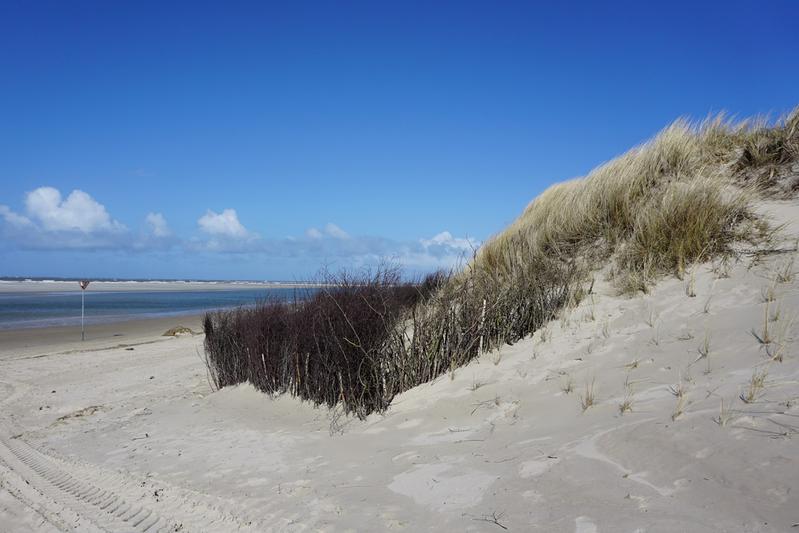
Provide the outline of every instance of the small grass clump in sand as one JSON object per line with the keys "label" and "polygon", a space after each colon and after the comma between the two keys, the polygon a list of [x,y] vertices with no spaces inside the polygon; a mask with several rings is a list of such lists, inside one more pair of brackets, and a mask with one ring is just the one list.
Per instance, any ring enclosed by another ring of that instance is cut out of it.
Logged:
{"label": "small grass clump in sand", "polygon": [[677,398],[677,404],[671,417],[672,421],[676,421],[682,415],[687,404],[687,394],[688,388],[686,383],[687,379],[684,380],[682,373],[679,378],[678,383],[669,387],[671,394]]}
{"label": "small grass clump in sand", "polygon": [[764,389],[766,380],[768,375],[768,368],[766,367],[759,371],[755,370],[751,377],[747,387],[745,391],[741,393],[740,398],[745,403],[753,403],[759,396],[761,391]]}
{"label": "small grass clump in sand", "polygon": [[573,379],[567,375],[562,382],[560,387],[562,392],[566,394],[571,394],[574,390],[575,385]]}
{"label": "small grass clump in sand", "polygon": [[774,327],[775,332],[769,343],[765,344],[765,351],[770,360],[776,362],[783,362],[788,347],[794,340],[793,335],[795,331],[797,319],[796,314],[791,313],[787,314],[783,314]]}
{"label": "small grass clump in sand", "polygon": [[586,381],[583,392],[579,397],[582,409],[584,411],[595,405],[596,401],[595,390],[595,381],[593,378],[590,382]]}
{"label": "small grass clump in sand", "polygon": [[792,257],[782,265],[778,270],[775,277],[775,281],[779,283],[789,283],[793,281],[796,273],[793,268],[794,267],[795,257]]}
{"label": "small grass clump in sand", "polygon": [[630,380],[629,373],[625,379],[624,387],[625,391],[624,397],[622,401],[619,405],[619,411],[622,416],[627,412],[631,412],[634,400],[634,395],[633,384]]}
{"label": "small grass clump in sand", "polygon": [[686,406],[687,402],[687,396],[684,394],[682,394],[677,397],[677,404],[671,416],[673,422],[675,421],[684,414],[684,410]]}
{"label": "small grass clump in sand", "polygon": [[779,321],[782,314],[782,302],[778,301],[771,314],[769,314],[768,321],[771,322],[775,322]]}
{"label": "small grass clump in sand", "polygon": [[719,415],[714,420],[718,425],[722,427],[726,427],[729,422],[734,418],[734,413],[730,408],[729,403],[725,406],[724,398],[720,398],[720,404]]}
{"label": "small grass clump in sand", "polygon": [[710,356],[711,350],[711,339],[710,332],[706,330],[703,342],[697,347],[698,356],[694,363],[698,362],[699,360],[704,359],[706,364],[705,374],[710,374],[711,370]]}
{"label": "small grass clump in sand", "polygon": [[759,343],[767,348],[774,342],[774,336],[772,335],[772,331],[769,324],[772,322],[778,322],[781,311],[778,311],[773,317],[769,311],[771,300],[765,302],[763,318],[763,324],[762,329],[759,333],[753,328],[751,332],[752,334]]}
{"label": "small grass clump in sand", "polygon": [[761,289],[761,299],[763,303],[770,303],[776,301],[777,297],[776,292],[776,279],[773,283]]}

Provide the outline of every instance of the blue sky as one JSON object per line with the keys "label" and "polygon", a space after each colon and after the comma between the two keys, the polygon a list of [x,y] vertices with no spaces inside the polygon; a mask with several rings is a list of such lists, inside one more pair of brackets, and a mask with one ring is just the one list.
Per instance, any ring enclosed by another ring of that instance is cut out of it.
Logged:
{"label": "blue sky", "polygon": [[566,3],[457,2],[181,3],[151,2],[2,2],[0,14],[0,275],[278,279],[305,278],[325,264],[333,269],[359,267],[385,257],[398,259],[412,272],[447,264],[512,221],[535,195],[554,182],[581,175],[649,137],[680,115],[700,118],[723,109],[739,116],[766,113],[776,116],[799,104],[799,4],[791,0],[762,2]]}

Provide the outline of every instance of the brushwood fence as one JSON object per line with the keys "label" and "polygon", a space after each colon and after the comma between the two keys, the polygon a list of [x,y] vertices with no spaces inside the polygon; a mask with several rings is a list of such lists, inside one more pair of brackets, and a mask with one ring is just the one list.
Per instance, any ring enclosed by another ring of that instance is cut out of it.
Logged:
{"label": "brushwood fence", "polygon": [[480,351],[518,340],[540,327],[566,301],[573,269],[555,261],[541,269],[521,268],[501,273],[471,272],[455,275],[439,271],[416,283],[403,282],[398,269],[382,269],[372,275],[329,277],[318,291],[292,301],[264,301],[255,307],[207,313],[204,318],[206,364],[217,388],[247,382],[268,394],[288,393],[317,404],[337,405],[362,418],[375,411],[385,411],[396,395],[477,358]]}

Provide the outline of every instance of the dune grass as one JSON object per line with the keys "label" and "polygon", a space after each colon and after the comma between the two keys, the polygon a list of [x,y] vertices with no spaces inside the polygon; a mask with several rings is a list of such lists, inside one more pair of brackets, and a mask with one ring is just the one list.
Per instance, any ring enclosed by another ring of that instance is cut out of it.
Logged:
{"label": "dune grass", "polygon": [[596,395],[596,391],[595,378],[590,381],[586,381],[583,391],[579,396],[580,404],[583,412],[584,412],[596,404],[597,400]]}
{"label": "dune grass", "polygon": [[482,245],[472,268],[501,272],[507,270],[507,259],[522,251],[530,257],[557,257],[594,267],[608,260],[613,261],[616,284],[622,292],[645,291],[656,276],[671,272],[681,275],[688,264],[724,255],[736,241],[757,239],[766,236],[767,227],[754,216],[749,206],[755,194],[784,195],[796,192],[799,184],[784,175],[786,165],[799,161],[799,109],[772,126],[761,120],[734,122],[720,116],[695,125],[680,119],[662,131],[652,140],[597,168],[584,178],[554,185],[533,201],[510,227]]}
{"label": "dune grass", "polygon": [[746,388],[740,395],[740,399],[747,404],[755,402],[758,398],[766,385],[766,380],[768,376],[768,368],[767,366],[758,371],[757,369],[754,371]]}
{"label": "dune grass", "polygon": [[[620,293],[646,292],[657,277],[672,273],[680,277],[696,262],[729,258],[738,242],[761,243],[771,235],[768,225],[757,217],[751,206],[755,198],[765,196],[784,197],[799,192],[799,109],[773,125],[764,120],[734,121],[719,116],[697,124],[678,119],[650,141],[596,168],[587,177],[554,185],[545,191],[505,230],[484,243],[465,267],[457,273],[437,273],[417,283],[405,283],[397,270],[389,269],[358,277],[344,276],[325,280],[324,290],[304,300],[208,314],[204,320],[206,359],[218,387],[248,381],[267,393],[288,392],[321,405],[338,406],[361,417],[386,409],[396,394],[458,368],[485,351],[518,341],[542,327],[564,307],[573,307],[591,293],[590,275],[610,263],[609,273]],[[585,410],[594,403],[593,387],[587,387],[580,400]],[[542,343],[550,336],[542,331]]]}

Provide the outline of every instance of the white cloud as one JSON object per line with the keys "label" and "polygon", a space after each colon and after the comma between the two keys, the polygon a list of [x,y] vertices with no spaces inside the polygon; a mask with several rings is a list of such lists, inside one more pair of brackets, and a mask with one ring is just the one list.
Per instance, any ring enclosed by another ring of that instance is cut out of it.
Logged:
{"label": "white cloud", "polygon": [[2,216],[5,222],[17,228],[21,228],[23,227],[32,225],[32,222],[27,217],[18,214],[13,211],[5,205],[0,205],[0,216]]}
{"label": "white cloud", "polygon": [[332,237],[333,239],[346,240],[351,239],[351,236],[341,228],[332,222],[325,225],[322,231],[314,227],[309,228],[305,233],[306,237],[312,240],[319,240],[325,237]]}
{"label": "white cloud", "polygon": [[171,233],[166,220],[162,213],[150,213],[146,214],[145,220],[148,225],[153,236],[158,237],[166,237],[172,234]]}
{"label": "white cloud", "polygon": [[26,215],[15,212],[7,206],[0,204],[0,239],[23,250],[163,250],[176,246],[181,240],[174,237],[162,213],[148,213],[144,219],[149,230],[135,235],[119,222],[113,219],[105,207],[84,191],[74,189],[65,199],[59,190],[51,187],[40,187],[25,194],[24,203]]}
{"label": "white cloud", "polygon": [[307,230],[306,231],[306,236],[311,239],[315,239],[314,240],[323,238],[323,234],[317,229],[312,227]]}
{"label": "white cloud", "polygon": [[88,194],[80,190],[73,190],[65,200],[59,190],[51,187],[40,187],[26,194],[25,204],[27,212],[31,219],[36,220],[45,231],[80,231],[84,233],[91,233],[99,231],[114,231],[124,229],[122,225],[112,219],[104,206],[96,201]]}
{"label": "white cloud", "polygon": [[168,250],[180,253],[250,254],[254,257],[278,258],[306,269],[307,265],[322,264],[345,268],[376,264],[383,259],[394,261],[413,271],[422,272],[435,268],[455,266],[468,259],[480,243],[465,237],[456,237],[444,230],[433,237],[402,241],[376,236],[351,235],[332,222],[318,228],[310,227],[301,238],[263,238],[242,226],[235,209],[225,209],[220,213],[209,210],[196,221],[202,234],[186,240],[174,234],[162,212],[148,212],[144,218],[145,230],[134,234],[112,218],[104,206],[83,191],[74,190],[64,199],[58,190],[50,187],[41,187],[25,195],[25,212],[20,213],[0,204],[0,247],[14,246],[24,250],[116,250],[143,253]]}
{"label": "white cloud", "polygon": [[349,234],[342,229],[338,226],[332,223],[328,223],[325,227],[324,231],[328,235],[334,238],[339,239],[348,239],[350,238]]}
{"label": "white cloud", "polygon": [[239,238],[247,237],[249,234],[245,227],[239,222],[237,214],[234,209],[225,209],[221,213],[217,213],[209,209],[206,214],[198,219],[198,224],[201,230],[209,235],[218,236],[225,236]]}
{"label": "white cloud", "polygon": [[477,248],[478,244],[476,241],[468,238],[456,238],[448,231],[444,231],[439,233],[430,239],[421,239],[420,241],[425,249],[432,247],[441,247],[448,248],[452,250],[469,251]]}

